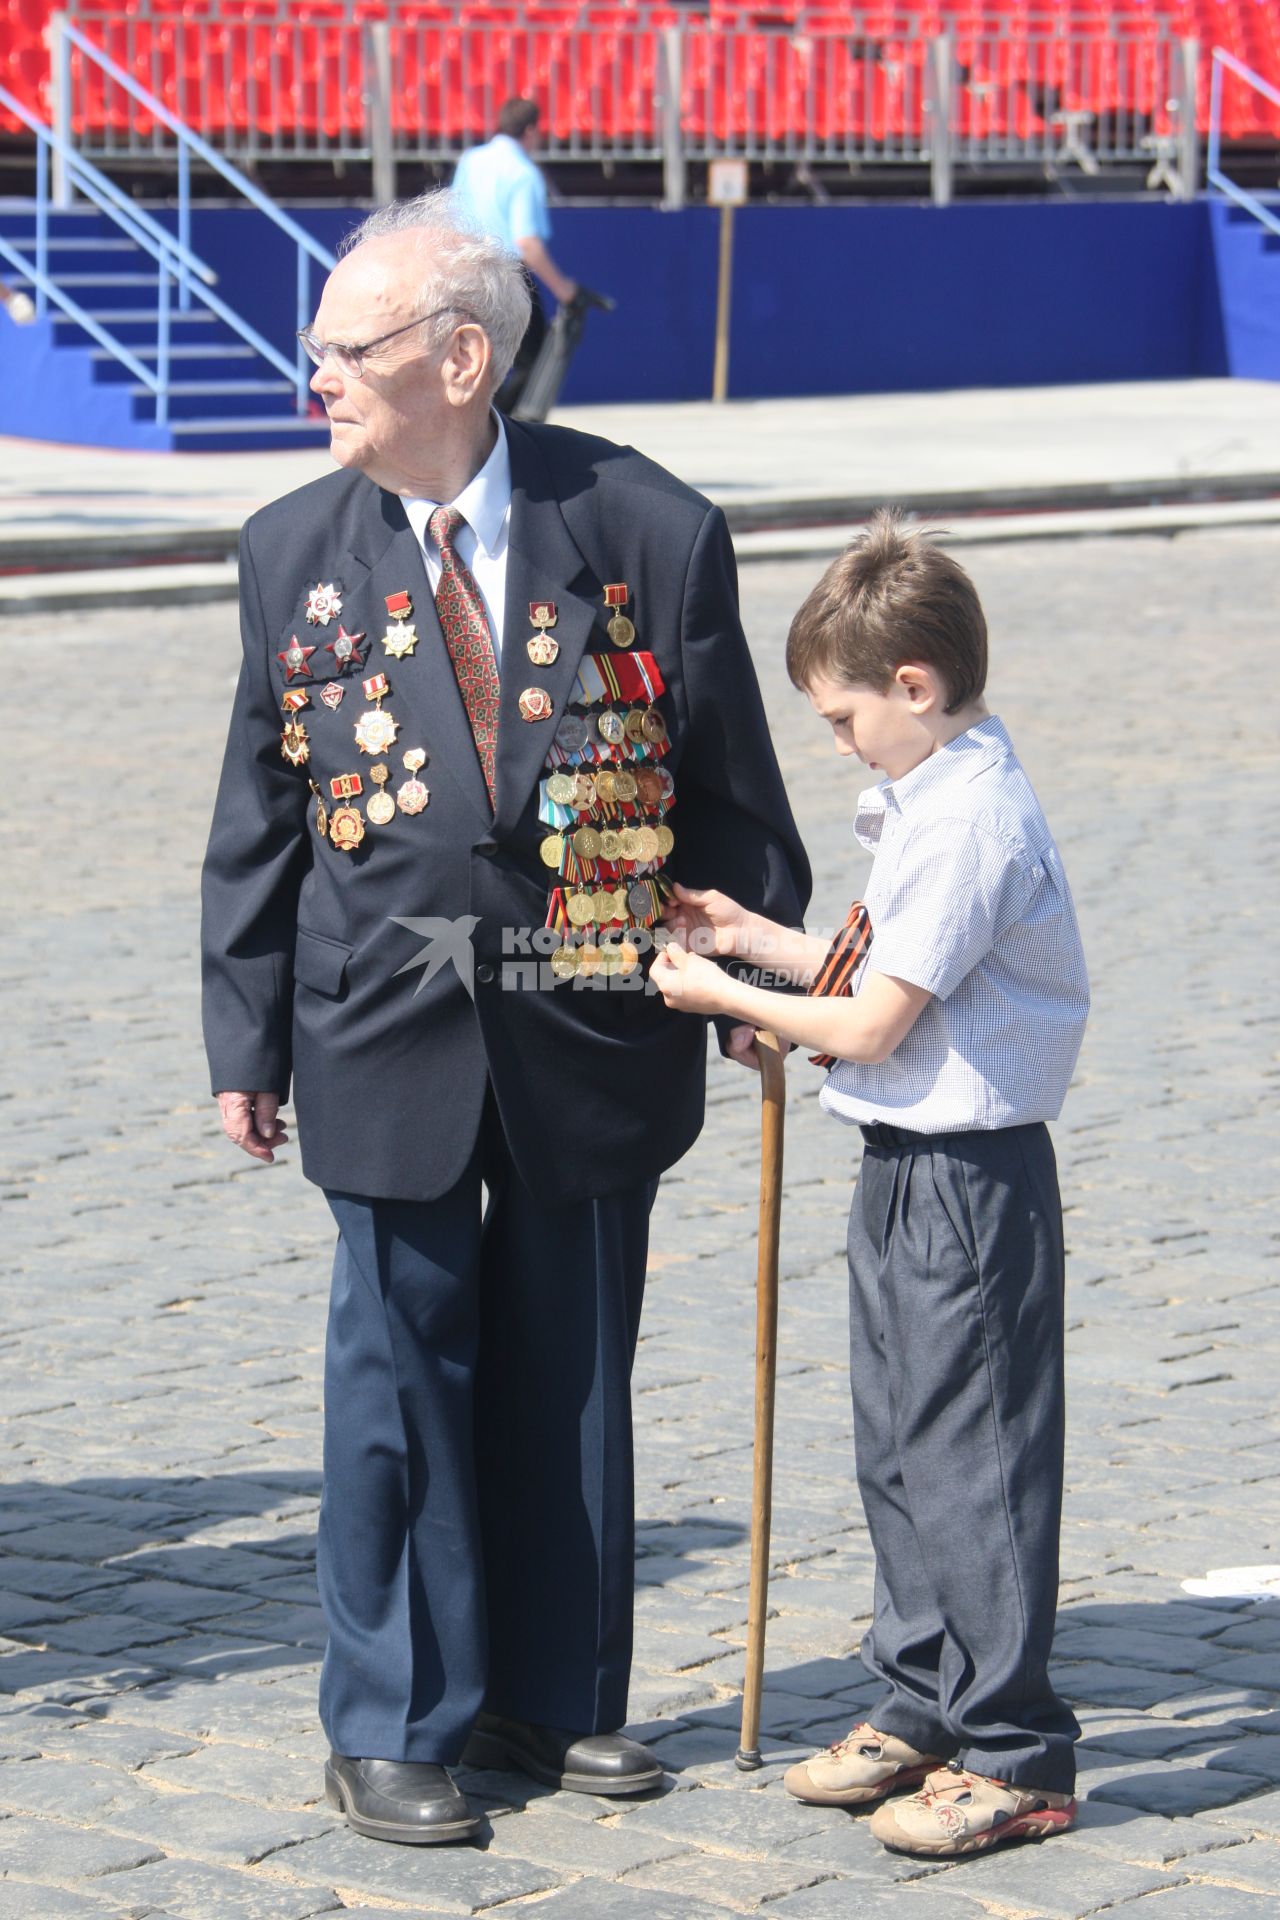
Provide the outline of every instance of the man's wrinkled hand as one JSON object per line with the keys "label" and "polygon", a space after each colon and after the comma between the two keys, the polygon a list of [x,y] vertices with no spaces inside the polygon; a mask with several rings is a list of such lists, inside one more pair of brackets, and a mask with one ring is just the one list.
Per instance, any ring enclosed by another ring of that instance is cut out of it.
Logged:
{"label": "man's wrinkled hand", "polygon": [[224,1131],[229,1139],[252,1157],[270,1164],[274,1162],[275,1149],[288,1144],[288,1135],[283,1122],[279,1117],[279,1096],[273,1092],[221,1092],[217,1096]]}
{"label": "man's wrinkled hand", "polygon": [[[725,1046],[726,1056],[755,1071],[760,1072],[759,1054],[756,1045],[756,1028],[751,1025],[736,1025],[730,1031]],[[779,1038],[778,1049],[780,1057],[784,1058],[791,1050],[792,1042]]]}

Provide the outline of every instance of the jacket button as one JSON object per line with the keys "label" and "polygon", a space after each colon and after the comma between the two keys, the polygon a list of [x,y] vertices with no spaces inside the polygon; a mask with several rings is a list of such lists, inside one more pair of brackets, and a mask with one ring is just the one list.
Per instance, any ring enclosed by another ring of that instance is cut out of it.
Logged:
{"label": "jacket button", "polygon": [[495,969],[490,963],[480,963],[476,969],[476,979],[479,984],[486,985],[491,984],[495,977]]}
{"label": "jacket button", "polygon": [[476,844],[474,851],[479,855],[486,857],[491,857],[497,852],[497,842],[492,839],[486,839]]}

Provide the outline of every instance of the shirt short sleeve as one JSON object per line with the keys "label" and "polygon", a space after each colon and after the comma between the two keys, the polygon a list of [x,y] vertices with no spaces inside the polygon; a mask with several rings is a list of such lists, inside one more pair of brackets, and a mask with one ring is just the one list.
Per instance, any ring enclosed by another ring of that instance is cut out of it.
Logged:
{"label": "shirt short sleeve", "polygon": [[546,241],[550,236],[551,228],[548,214],[545,184],[535,167],[530,167],[513,185],[507,211],[512,241],[518,243],[521,239],[536,238]]}
{"label": "shirt short sleeve", "polygon": [[892,869],[883,892],[874,886],[867,892],[874,934],[866,971],[892,975],[946,999],[1026,910],[1038,883],[1035,859],[991,830],[966,818],[933,817],[896,835]]}

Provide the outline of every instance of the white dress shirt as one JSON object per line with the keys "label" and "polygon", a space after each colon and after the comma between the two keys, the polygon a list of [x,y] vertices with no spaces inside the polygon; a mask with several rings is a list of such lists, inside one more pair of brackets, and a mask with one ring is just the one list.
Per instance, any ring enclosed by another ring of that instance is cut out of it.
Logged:
{"label": "white dress shirt", "polygon": [[923,1134],[1001,1128],[1057,1118],[1078,1055],[1089,1005],[1088,978],[1072,898],[1056,844],[1001,721],[993,714],[895,781],[883,781],[862,795],[854,833],[876,856],[864,897],[872,928],[872,945],[853,987],[856,994],[870,973],[888,974],[925,988],[933,995],[900,1045],[880,1065],[836,1062],[821,1094],[821,1106],[847,1122],[884,1122]]}
{"label": "white dress shirt", "polygon": [[431,515],[442,503],[455,507],[465,519],[455,539],[455,551],[473,575],[485,605],[496,662],[501,660],[512,483],[508,443],[502,418],[494,412],[498,436],[485,464],[450,503],[416,497],[402,498],[406,514],[422,548],[431,592],[436,594],[442,570],[438,548],[426,529]]}

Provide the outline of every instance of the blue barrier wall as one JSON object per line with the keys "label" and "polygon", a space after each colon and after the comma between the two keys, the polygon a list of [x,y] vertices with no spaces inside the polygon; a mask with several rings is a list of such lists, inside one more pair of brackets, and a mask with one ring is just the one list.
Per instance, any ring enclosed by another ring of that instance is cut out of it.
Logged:
{"label": "blue barrier wall", "polygon": [[[1237,267],[1215,243],[1216,208],[1146,201],[977,203],[952,206],[751,207],[736,215],[730,393],[740,397],[1168,378],[1225,373],[1230,366],[1217,273]],[[710,393],[719,215],[701,207],[680,212],[587,207],[556,210],[554,248],[565,268],[617,298],[612,316],[592,315],[564,396],[566,401],[698,399]],[[269,336],[291,345],[294,305],[293,250],[253,211],[213,209],[194,216],[193,244],[220,272],[234,304],[238,292]],[[296,206],[289,211],[330,248],[355,217],[343,209]]]}
{"label": "blue barrier wall", "polygon": [[1225,201],[1216,201],[1207,208],[1212,269],[1205,278],[1212,289],[1211,324],[1217,324],[1223,370],[1237,377],[1280,379],[1280,240],[1244,210]]}

